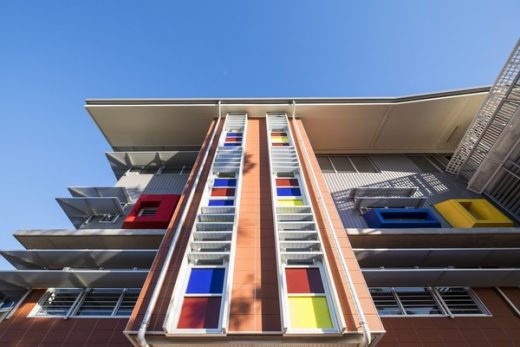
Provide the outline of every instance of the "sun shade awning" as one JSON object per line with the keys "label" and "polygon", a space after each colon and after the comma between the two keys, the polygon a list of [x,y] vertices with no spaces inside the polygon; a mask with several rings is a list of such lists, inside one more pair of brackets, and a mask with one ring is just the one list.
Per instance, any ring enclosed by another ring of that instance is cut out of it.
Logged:
{"label": "sun shade awning", "polygon": [[518,286],[520,282],[520,269],[515,268],[493,269],[460,269],[439,268],[435,269],[361,269],[368,287],[417,287],[440,286],[459,286],[482,287]]}
{"label": "sun shade awning", "polygon": [[23,270],[50,269],[62,269],[66,267],[89,269],[131,269],[135,268],[142,269],[149,269],[156,255],[156,250],[14,250],[10,251],[0,251],[0,254],[12,264],[16,269]]}
{"label": "sun shade awning", "polygon": [[66,271],[62,270],[19,270],[17,271],[0,271],[0,291],[9,290],[14,290],[18,288],[31,288],[36,289],[59,288],[140,288],[144,282],[149,270],[70,270]]}
{"label": "sun shade awning", "polygon": [[131,203],[131,200],[125,187],[68,187],[70,194],[74,197],[114,197],[119,199],[122,204]]}
{"label": "sun shade awning", "polygon": [[157,249],[159,246],[165,233],[165,229],[97,229],[63,230],[59,229],[49,230],[19,230],[14,233],[14,237],[27,249]]}
{"label": "sun shade awning", "polygon": [[72,198],[56,198],[57,201],[74,226],[78,228],[91,217],[96,216],[101,216],[106,215],[115,216],[123,214],[123,210],[119,199],[114,197],[87,197],[79,198],[76,197]]}
{"label": "sun shade awning", "polygon": [[473,268],[520,267],[520,248],[413,248],[399,249],[394,248],[390,249],[353,249],[361,268],[369,268],[384,267],[388,268],[403,267],[443,267],[452,266],[458,268]]}
{"label": "sun shade awning", "polygon": [[106,153],[107,158],[116,177],[118,179],[126,173],[130,168],[145,168],[154,167],[158,168],[163,167],[169,169],[173,169],[192,168],[199,153],[198,151],[150,151],[148,152],[110,152]]}

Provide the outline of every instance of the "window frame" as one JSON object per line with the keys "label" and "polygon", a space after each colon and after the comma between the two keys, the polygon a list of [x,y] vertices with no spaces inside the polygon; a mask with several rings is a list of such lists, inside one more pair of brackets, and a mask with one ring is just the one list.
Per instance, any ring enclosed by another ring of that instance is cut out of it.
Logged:
{"label": "window frame", "polygon": [[[108,319],[113,318],[128,318],[132,315],[116,315],[123,302],[125,294],[129,291],[133,290],[141,292],[142,288],[67,288],[49,288],[38,301],[26,318],[62,318],[66,319],[73,318],[78,319],[93,318],[97,319],[106,318]],[[112,311],[111,315],[77,315],[88,294],[94,289],[103,290],[118,290],[120,291],[118,300]],[[44,304],[52,294],[59,290],[78,290],[78,295],[66,314],[64,315],[38,315],[38,313],[42,308]]]}
{"label": "window frame", "polygon": [[[487,308],[482,301],[476,294],[473,289],[469,287],[458,286],[454,286],[448,287],[435,287],[435,292],[443,306],[448,316],[452,318],[457,317],[487,317],[492,316],[491,312]],[[442,296],[438,290],[438,288],[462,288],[468,295],[475,305],[482,313],[462,314],[456,314],[452,313]]]}
{"label": "window frame", "polygon": [[[445,287],[369,287],[369,290],[373,288],[388,288],[390,289],[394,299],[401,312],[399,315],[392,314],[384,315],[380,314],[376,304],[372,296],[372,299],[380,317],[385,318],[400,318],[429,317],[433,318],[440,317],[448,317],[452,318],[459,317],[489,317],[493,315],[491,313],[487,308],[471,287],[453,286],[451,287],[447,286]],[[441,314],[419,314],[421,315],[408,314],[400,298],[396,288],[424,288],[427,290],[441,312]],[[474,303],[482,313],[466,314],[453,314],[438,291],[438,288],[460,288],[464,289]]]}

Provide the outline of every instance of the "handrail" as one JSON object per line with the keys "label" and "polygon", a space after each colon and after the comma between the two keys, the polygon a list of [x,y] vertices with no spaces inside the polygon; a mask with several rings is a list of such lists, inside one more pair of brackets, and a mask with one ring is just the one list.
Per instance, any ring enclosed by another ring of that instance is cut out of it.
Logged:
{"label": "handrail", "polygon": [[[335,247],[340,256],[340,261],[347,280],[347,284],[354,300],[354,305],[357,313],[360,319],[360,323],[363,329],[363,335],[366,347],[371,344],[371,334],[358,296],[356,291],[341,249],[330,215],[323,200],[323,196],[316,176],[312,168],[309,168],[313,181],[318,193],[318,200],[325,213],[328,225],[332,233]],[[299,127],[296,123],[295,110],[295,104],[293,101],[293,109],[292,116],[293,124],[297,134],[298,140],[301,144],[302,150],[308,165],[311,163],[309,155],[305,145],[303,142]]]}
{"label": "handrail", "polygon": [[146,340],[146,332],[148,325],[149,327],[151,317],[157,303],[158,298],[166,277],[174,252],[177,243],[190,206],[197,186],[211,148],[213,144],[216,133],[221,120],[221,112],[220,101],[219,103],[219,112],[217,121],[215,125],[209,142],[205,150],[203,158],[191,189],[182,214],[175,230],[174,237],[171,243],[158,279],[151,297],[146,311],[138,331],[137,338],[139,345],[143,347],[150,347]]}

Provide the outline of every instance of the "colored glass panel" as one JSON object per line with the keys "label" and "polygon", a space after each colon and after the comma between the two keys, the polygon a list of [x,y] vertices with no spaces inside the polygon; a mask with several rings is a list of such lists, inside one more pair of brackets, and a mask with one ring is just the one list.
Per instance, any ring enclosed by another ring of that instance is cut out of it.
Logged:
{"label": "colored glass panel", "polygon": [[241,133],[237,132],[236,133],[230,132],[228,132],[226,135],[226,137],[242,137],[243,134],[240,132]]}
{"label": "colored glass panel", "polygon": [[295,206],[302,206],[304,205],[303,200],[299,199],[278,199],[278,206],[290,207]]}
{"label": "colored glass panel", "polygon": [[277,195],[280,196],[301,196],[301,190],[298,188],[277,188]]}
{"label": "colored glass panel", "polygon": [[271,135],[274,136],[287,136],[287,133],[283,132],[271,132]]}
{"label": "colored glass panel", "polygon": [[208,206],[233,206],[234,204],[234,200],[210,200],[208,204]]}
{"label": "colored glass panel", "polygon": [[215,179],[213,186],[216,187],[235,187],[236,185],[236,179]]}
{"label": "colored glass panel", "polygon": [[235,189],[233,188],[213,188],[211,194],[211,196],[234,196],[235,194]]}
{"label": "colored glass panel", "polygon": [[289,146],[289,143],[278,143],[274,142],[273,144],[272,142],[272,146],[280,147],[281,146]]}
{"label": "colored glass panel", "polygon": [[324,289],[319,269],[317,268],[286,268],[285,270],[287,286],[288,293],[291,294],[324,293]]}
{"label": "colored glass panel", "polygon": [[233,137],[226,137],[225,141],[226,143],[233,142],[241,142],[242,140],[242,138],[238,138],[237,136],[237,138]]}
{"label": "colored glass panel", "polygon": [[234,147],[241,146],[241,143],[226,143],[225,142],[224,147]]}
{"label": "colored glass panel", "polygon": [[317,297],[307,296],[292,296],[288,298],[290,315],[290,324],[291,328],[300,329],[328,329],[333,328],[333,326],[326,298],[321,296]]}
{"label": "colored glass panel", "polygon": [[280,142],[287,143],[289,141],[288,137],[282,136],[272,136],[271,138],[273,142]]}
{"label": "colored glass panel", "polygon": [[192,268],[191,271],[189,280],[188,285],[186,291],[187,294],[222,294],[225,273],[225,269],[221,268]]}
{"label": "colored glass panel", "polygon": [[276,183],[277,187],[282,187],[295,186],[299,186],[299,183],[297,179],[276,179]]}
{"label": "colored glass panel", "polygon": [[185,297],[183,303],[179,319],[178,326],[179,329],[218,329],[221,301],[221,297]]}

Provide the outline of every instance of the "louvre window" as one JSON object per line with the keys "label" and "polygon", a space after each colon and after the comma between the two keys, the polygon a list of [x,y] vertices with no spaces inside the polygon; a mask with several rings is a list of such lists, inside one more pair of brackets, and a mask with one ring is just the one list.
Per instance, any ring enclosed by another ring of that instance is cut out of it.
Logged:
{"label": "louvre window", "polygon": [[399,288],[370,288],[370,292],[380,316],[444,316],[449,315],[453,316],[464,315],[487,315],[487,313],[474,294],[472,294],[468,288],[430,288],[403,287]]}
{"label": "louvre window", "polygon": [[370,292],[371,294],[377,310],[380,316],[385,316],[404,315],[399,305],[396,297],[393,292],[392,288],[370,288]]}
{"label": "louvre window", "polygon": [[350,158],[356,169],[359,173],[377,173],[378,171],[377,169],[367,156],[352,156],[348,158]]}
{"label": "louvre window", "polygon": [[133,310],[138,298],[140,293],[140,289],[127,289],[125,293],[124,293],[121,301],[120,304],[115,313],[116,316],[130,316]]}
{"label": "louvre window", "polygon": [[106,289],[97,288],[93,289],[55,289],[45,294],[36,311],[31,315],[37,317],[72,317],[76,316],[81,317],[95,317],[130,316],[139,295],[140,289]]}
{"label": "louvre window", "polygon": [[6,317],[13,308],[15,306],[16,302],[0,294],[0,322]]}
{"label": "louvre window", "polygon": [[138,213],[138,216],[152,216],[156,214],[157,210],[158,207],[144,207],[140,209]]}
{"label": "louvre window", "polygon": [[379,171],[372,161],[366,156],[357,155],[355,156],[317,156],[318,162],[323,173],[339,173],[343,172],[360,173],[375,173],[379,172]]}
{"label": "louvre window", "polygon": [[56,289],[46,294],[44,298],[43,302],[40,303],[40,307],[34,315],[37,316],[55,316],[59,317],[64,316],[68,316],[82,293],[82,289]]}
{"label": "louvre window", "polygon": [[430,159],[430,157],[414,155],[412,156],[408,156],[408,158],[422,171],[420,172],[431,173],[436,173],[441,171],[434,165]]}
{"label": "louvre window", "polygon": [[400,301],[406,315],[442,315],[443,313],[428,288],[396,288],[396,293]]}
{"label": "louvre window", "polygon": [[483,309],[477,302],[472,293],[469,289],[460,287],[461,288],[437,288],[437,291],[442,299],[446,307],[450,312],[453,316],[460,315],[486,315],[487,313]]}
{"label": "louvre window", "polygon": [[122,290],[100,289],[90,289],[87,293],[82,302],[75,315],[80,316],[111,316],[115,309],[118,304],[121,294]]}
{"label": "louvre window", "polygon": [[335,172],[333,167],[327,156],[318,156],[317,159],[322,172],[325,173],[333,173]]}
{"label": "louvre window", "polygon": [[337,172],[356,172],[351,162],[348,157],[344,156],[331,156],[330,159],[333,164],[333,165]]}

